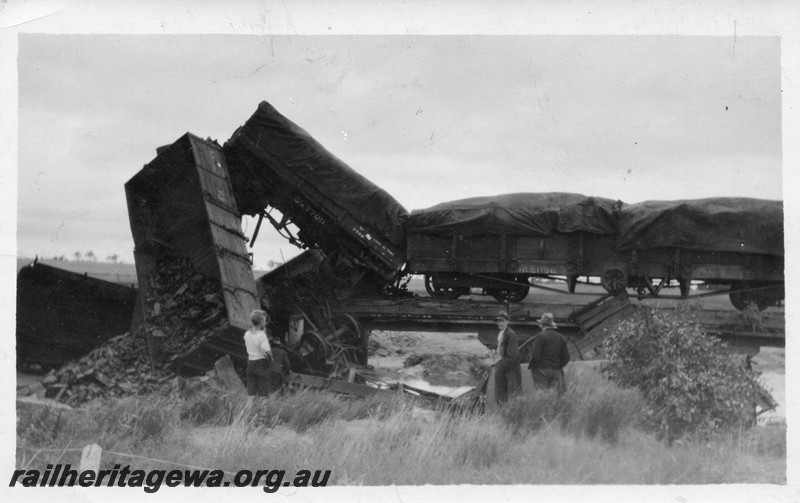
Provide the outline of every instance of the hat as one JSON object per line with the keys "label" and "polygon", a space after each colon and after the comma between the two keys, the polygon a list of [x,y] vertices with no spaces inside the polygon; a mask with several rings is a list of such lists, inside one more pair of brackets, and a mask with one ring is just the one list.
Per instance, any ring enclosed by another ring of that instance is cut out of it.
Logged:
{"label": "hat", "polygon": [[541,325],[545,325],[549,326],[553,328],[557,328],[557,326],[554,321],[552,313],[543,313],[543,314],[540,319],[536,321]]}
{"label": "hat", "polygon": [[502,310],[497,313],[497,314],[495,318],[495,322],[501,319],[507,321],[509,320],[509,316],[507,312],[503,310]]}

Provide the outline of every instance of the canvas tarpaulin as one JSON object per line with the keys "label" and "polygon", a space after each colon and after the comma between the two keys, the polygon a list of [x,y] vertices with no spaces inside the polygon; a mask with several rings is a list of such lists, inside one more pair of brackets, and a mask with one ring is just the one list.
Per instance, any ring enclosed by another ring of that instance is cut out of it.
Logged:
{"label": "canvas tarpaulin", "polygon": [[[230,147],[229,143],[248,141],[258,149],[258,155],[283,177],[294,176],[309,184],[326,197],[329,203],[344,209],[360,222],[398,246],[403,246],[405,235],[404,225],[408,212],[397,200],[332,154],[303,129],[282,115],[264,100],[252,116],[233,136],[226,145],[226,150]],[[246,201],[240,202],[236,199],[243,211],[254,211]],[[235,171],[236,163],[232,161],[230,169]]]}
{"label": "canvas tarpaulin", "polygon": [[547,236],[556,233],[568,233],[580,231],[599,234],[613,234],[617,231],[612,210],[615,200],[570,193],[517,193],[494,196],[471,198],[443,203],[424,210],[414,210],[408,218],[408,232],[444,234],[453,232],[463,235],[499,235],[503,234]]}
{"label": "canvas tarpaulin", "polygon": [[716,252],[735,252],[784,256],[783,209],[782,202],[747,198],[710,198],[697,200],[649,201],[623,206],[619,214],[619,230],[617,245],[619,251],[638,249],[642,250],[669,247]]}

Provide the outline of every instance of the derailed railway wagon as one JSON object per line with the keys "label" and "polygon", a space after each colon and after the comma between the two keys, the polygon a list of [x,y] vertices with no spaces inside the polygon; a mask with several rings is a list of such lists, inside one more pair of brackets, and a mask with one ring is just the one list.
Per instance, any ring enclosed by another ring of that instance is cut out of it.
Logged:
{"label": "derailed railway wagon", "polygon": [[358,173],[327,150],[304,130],[282,115],[267,102],[261,102],[256,111],[223,145],[236,201],[241,214],[259,217],[257,230],[265,218],[292,243],[303,248],[319,248],[325,256],[321,269],[330,279],[347,287],[359,284],[381,288],[396,278],[405,261],[405,222],[408,212],[393,197]]}
{"label": "derailed railway wagon", "polygon": [[103,280],[40,263],[36,260],[20,270],[17,276],[16,331],[17,353],[17,365],[22,370],[33,368],[45,369],[59,366],[71,359],[81,357],[113,336],[125,333],[129,328],[136,302],[136,288]]}
{"label": "derailed railway wagon", "polygon": [[426,290],[434,297],[456,298],[478,288],[502,302],[518,302],[527,296],[534,278],[565,279],[570,293],[574,291],[579,278],[596,278],[610,294],[633,288],[641,295],[659,296],[663,287],[677,283],[682,297],[688,297],[692,283],[727,287],[733,305],[742,310],[752,301],[762,310],[784,298],[783,215],[781,202],[742,198],[718,198],[676,201],[651,201],[629,205],[607,199],[564,193],[516,194],[459,200],[412,212],[408,221],[407,272],[425,275]]}
{"label": "derailed railway wagon", "polygon": [[[139,288],[139,304],[142,310],[141,327],[149,333],[156,331],[154,327],[163,327],[162,333],[175,337],[185,327],[190,327],[192,332],[203,333],[201,343],[186,347],[176,343],[174,364],[179,373],[195,373],[207,371],[224,353],[246,358],[242,335],[250,327],[249,317],[252,310],[261,308],[238,212],[230,184],[221,147],[214,142],[187,133],[171,145],[158,149],[158,155],[125,184],[130,224],[135,246],[134,252]],[[208,295],[208,302],[197,308],[197,316],[194,320],[188,300],[202,301]],[[159,346],[168,347],[172,341],[159,341]],[[181,310],[181,316],[169,315],[171,310]],[[172,277],[180,278],[177,282],[168,281]]]}

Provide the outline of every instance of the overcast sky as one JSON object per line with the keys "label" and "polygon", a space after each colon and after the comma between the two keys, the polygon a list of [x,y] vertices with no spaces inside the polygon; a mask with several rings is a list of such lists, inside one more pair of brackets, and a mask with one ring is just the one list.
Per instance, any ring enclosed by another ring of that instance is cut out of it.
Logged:
{"label": "overcast sky", "polygon": [[[14,432],[14,257],[65,255],[92,250],[101,260],[113,252],[132,263],[132,244],[123,185],[155,156],[155,149],[189,132],[224,142],[266,99],[335,154],[412,210],[464,197],[515,192],[569,191],[627,201],[728,196],[785,199],[787,222],[787,327],[794,328],[797,268],[793,253],[798,209],[792,189],[799,184],[797,85],[800,79],[800,13],[794,0],[570,1],[359,1],[270,0],[190,1],[0,0],[0,186],[5,197],[0,198],[0,259],[4,273],[0,296],[5,330],[0,347],[1,432]],[[525,500],[531,488],[458,486],[435,491],[443,501]],[[545,501],[586,498],[614,501],[644,499],[619,487],[568,488],[536,487],[536,498]],[[661,499],[747,499],[756,493],[739,488],[665,488]],[[255,247],[257,266],[297,253],[284,239],[262,233]],[[790,463],[789,487],[758,486],[761,500],[796,500],[796,463]],[[379,495],[405,501],[430,499],[430,488],[392,488]],[[797,365],[786,365],[787,396],[792,396]],[[796,362],[800,347],[787,337],[787,361]],[[0,461],[4,473],[13,471],[13,454],[8,448]]]}
{"label": "overcast sky", "polygon": [[[635,202],[643,200],[739,196],[782,200],[780,37],[648,36],[370,36],[100,35],[25,34],[19,37],[19,103],[18,254],[25,256],[67,255],[90,250],[101,260],[112,253],[132,262],[132,243],[123,184],[155,157],[155,147],[171,143],[186,132],[225,142],[265,99],[356,170],[389,192],[410,211],[461,198],[515,192],[574,192]],[[256,267],[298,252],[280,237],[263,232],[255,245]]]}

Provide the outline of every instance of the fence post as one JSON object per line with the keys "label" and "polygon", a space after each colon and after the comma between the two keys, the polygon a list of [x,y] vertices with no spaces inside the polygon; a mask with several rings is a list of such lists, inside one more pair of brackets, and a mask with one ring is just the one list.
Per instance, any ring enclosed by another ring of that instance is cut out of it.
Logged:
{"label": "fence post", "polygon": [[99,471],[102,452],[102,448],[96,444],[91,444],[83,447],[79,468],[79,472],[83,472],[90,469],[96,473]]}

